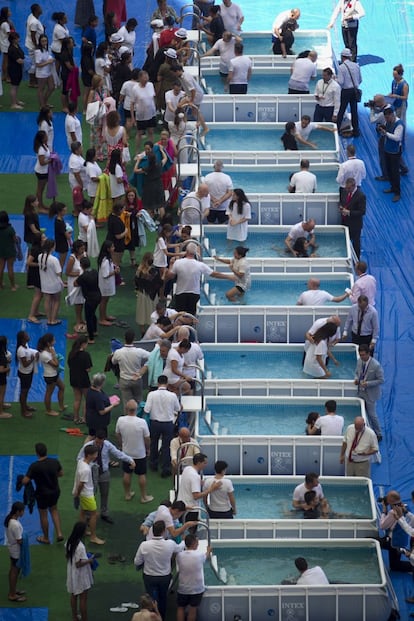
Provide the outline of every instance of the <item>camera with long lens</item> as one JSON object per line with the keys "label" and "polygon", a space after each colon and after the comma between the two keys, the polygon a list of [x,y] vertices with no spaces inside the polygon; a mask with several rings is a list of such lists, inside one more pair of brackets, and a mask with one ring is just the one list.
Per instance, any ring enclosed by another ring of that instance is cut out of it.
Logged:
{"label": "camera with long lens", "polygon": [[372,109],[376,107],[374,100],[368,100],[368,101],[363,103],[363,106],[368,108],[372,108]]}
{"label": "camera with long lens", "polygon": [[378,497],[377,500],[378,503],[385,503],[386,501],[386,497]]}

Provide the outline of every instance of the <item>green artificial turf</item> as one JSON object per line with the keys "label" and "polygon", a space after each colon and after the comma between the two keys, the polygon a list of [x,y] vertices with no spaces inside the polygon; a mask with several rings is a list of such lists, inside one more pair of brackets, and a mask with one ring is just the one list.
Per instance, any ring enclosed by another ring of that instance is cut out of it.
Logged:
{"label": "green artificial turf", "polygon": [[[98,520],[98,535],[106,539],[105,546],[87,545],[88,550],[103,552],[99,567],[95,574],[95,584],[89,595],[89,617],[92,621],[112,618],[109,608],[126,601],[137,601],[143,590],[141,573],[136,571],[132,562],[140,539],[139,526],[146,514],[156,508],[160,501],[167,497],[171,481],[164,480],[152,472],[148,472],[148,493],[154,496],[154,501],[146,506],[139,503],[137,481],[132,482],[137,493],[131,502],[124,501],[121,468],[111,470],[110,514],[116,523],[111,526]],[[21,418],[17,403],[12,404],[13,419],[0,420],[0,455],[34,454],[34,443],[41,441],[46,443],[50,454],[57,454],[64,470],[59,505],[64,535],[68,536],[79,515],[73,508],[71,493],[76,463],[76,456],[82,444],[82,439],[70,436],[61,431],[61,427],[73,427],[73,423],[45,416],[42,403],[32,403],[37,409],[32,420]],[[0,548],[0,562],[3,586],[0,592],[0,607],[36,606],[49,608],[49,621],[63,621],[70,618],[69,596],[65,590],[66,564],[62,544],[31,546],[32,573],[18,585],[28,592],[28,600],[23,604],[13,604],[7,601],[7,573],[9,561],[6,547]],[[35,192],[36,180],[34,175],[18,175],[0,174],[0,209],[5,209],[11,214],[22,214],[25,196]],[[122,271],[127,286],[117,288],[117,295],[109,302],[109,312],[128,324],[132,328],[138,328],[135,323],[136,300],[133,285],[134,269],[129,266],[129,254],[125,252]],[[0,292],[0,316],[6,318],[27,318],[33,292],[25,287],[26,274],[15,274],[19,290],[11,293],[6,275],[4,280],[5,289]],[[93,362],[93,372],[102,371],[110,348],[110,337],[122,339],[126,328],[100,327],[95,346],[88,346]],[[25,110],[38,110],[37,91],[22,84],[18,97],[26,102]],[[72,201],[66,173],[58,178],[59,199],[66,203],[70,214]],[[62,303],[60,317],[67,319],[69,332],[74,326],[74,311]],[[110,565],[107,556],[116,552],[126,557],[125,564]],[[65,402],[71,413],[73,398],[66,372]],[[137,262],[147,249],[153,251],[155,234],[149,234],[147,247],[136,251]],[[115,377],[109,372],[105,389],[108,394],[114,394]],[[5,110],[9,109],[8,85],[0,102]],[[122,413],[119,406],[114,412],[110,432],[112,441],[116,418]],[[56,111],[60,110],[60,97],[57,91],[51,99]],[[168,619],[175,619],[175,606],[172,598]],[[66,357],[73,341],[66,340],[66,352],[60,352]],[[99,241],[105,238],[106,229],[98,229]],[[123,617],[129,621],[132,611]],[[90,135],[86,126],[84,136]],[[3,505],[2,519],[6,512]],[[8,473],[0,473],[4,478]]]}

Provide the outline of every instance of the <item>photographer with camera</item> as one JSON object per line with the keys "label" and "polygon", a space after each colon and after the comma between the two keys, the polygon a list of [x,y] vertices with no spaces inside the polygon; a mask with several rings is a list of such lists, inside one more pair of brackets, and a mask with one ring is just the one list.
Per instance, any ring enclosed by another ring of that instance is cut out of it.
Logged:
{"label": "photographer with camera", "polygon": [[[384,113],[385,108],[389,105],[383,94],[376,94],[373,99],[362,104],[370,110],[370,123],[375,124],[378,137],[378,150],[379,162],[381,170],[381,176],[376,176],[374,180],[381,181],[388,181],[388,175],[386,166],[384,149],[385,137],[380,131],[381,127],[385,128],[386,124]],[[400,173],[405,176],[408,172],[408,168],[401,154],[400,161]]]}
{"label": "photographer with camera", "polygon": [[414,570],[410,562],[400,560],[402,551],[409,549],[409,535],[414,534],[414,515],[407,510],[406,506],[402,503],[400,495],[396,490],[390,490],[385,497],[376,499],[382,504],[382,510],[379,524],[379,528],[386,531],[387,537],[386,544],[381,547],[388,548],[390,569],[394,571],[405,572],[410,572]]}

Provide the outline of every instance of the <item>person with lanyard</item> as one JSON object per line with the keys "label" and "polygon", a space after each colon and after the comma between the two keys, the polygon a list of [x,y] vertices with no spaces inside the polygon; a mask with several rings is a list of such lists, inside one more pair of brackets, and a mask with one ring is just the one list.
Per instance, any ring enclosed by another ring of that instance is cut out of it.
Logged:
{"label": "person with lanyard", "polygon": [[327,122],[336,122],[340,106],[341,89],[334,77],[333,70],[329,67],[322,70],[322,78],[318,80],[315,89],[314,95],[317,102],[314,113],[313,121],[319,123],[324,121]]}
{"label": "person with lanyard", "polygon": [[365,12],[361,3],[359,0],[339,0],[332,14],[331,19],[327,27],[331,30],[339,14],[341,14],[341,18],[342,34],[344,45],[352,51],[352,60],[356,62],[357,54],[357,38],[359,23],[360,19],[365,16]]}
{"label": "person with lanyard", "polygon": [[381,391],[380,387],[384,382],[384,373],[381,364],[370,355],[369,345],[361,344],[358,351],[360,357],[356,366],[354,382],[358,389],[358,396],[364,400],[367,417],[371,427],[376,434],[378,441],[382,441],[382,434],[376,411],[376,402],[380,397]]}
{"label": "person with lanyard", "polygon": [[337,125],[338,131],[340,131],[346,108],[349,104],[351,112],[351,119],[354,138],[360,136],[357,104],[360,96],[359,87],[362,79],[359,65],[351,60],[352,54],[350,48],[344,48],[341,53],[341,63],[338,69],[337,80],[341,88],[341,97],[340,108],[337,117]]}
{"label": "person with lanyard", "polygon": [[341,199],[339,207],[343,224],[348,227],[351,241],[356,255],[359,261],[361,249],[361,244],[360,239],[363,226],[363,218],[366,212],[366,196],[357,185],[355,179],[350,177],[346,179],[344,189],[341,188]]}
{"label": "person with lanyard", "polygon": [[357,304],[352,305],[347,317],[343,334],[342,339],[345,340],[350,329],[352,330],[352,342],[358,345],[367,344],[372,354],[373,354],[379,331],[378,314],[375,308],[369,304],[368,299],[365,295],[360,295]]}
{"label": "person with lanyard", "polygon": [[400,199],[400,178],[401,174],[400,172],[401,156],[403,148],[405,129],[404,123],[396,117],[395,112],[391,106],[386,106],[383,111],[385,122],[385,126],[379,126],[379,131],[381,135],[385,137],[384,148],[384,155],[387,174],[391,187],[383,191],[385,194],[394,194],[391,202],[398,202]]}
{"label": "person with lanyard", "polygon": [[360,189],[362,182],[366,177],[366,170],[364,161],[356,157],[356,150],[355,145],[349,144],[346,149],[347,160],[340,164],[336,180],[339,185],[339,192],[340,200],[344,200],[346,193],[345,184],[347,179],[351,178],[355,180],[356,187]]}
{"label": "person with lanyard", "polygon": [[355,476],[370,477],[370,465],[371,455],[378,453],[378,442],[377,437],[374,431],[366,426],[363,417],[359,416],[355,418],[354,423],[348,426],[345,433],[341,449],[340,458],[340,463],[345,465],[345,472],[346,476]]}
{"label": "person with lanyard", "polygon": [[[413,568],[410,562],[401,560],[401,548],[405,549],[409,548],[409,541],[408,534],[412,535],[411,531],[414,524],[414,514],[406,510],[406,506],[402,504],[400,493],[395,490],[390,490],[384,497],[378,500],[382,505],[381,515],[379,525],[380,529],[386,531],[387,541],[384,547],[388,549],[389,563],[389,570],[407,573],[412,572]],[[406,600],[409,603],[414,603],[414,598],[411,597]]]}

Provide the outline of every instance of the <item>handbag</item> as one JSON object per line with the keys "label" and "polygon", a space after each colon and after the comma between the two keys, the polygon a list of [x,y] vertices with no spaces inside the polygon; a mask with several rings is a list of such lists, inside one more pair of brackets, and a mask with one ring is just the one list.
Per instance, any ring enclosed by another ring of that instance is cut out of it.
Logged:
{"label": "handbag", "polygon": [[106,108],[104,103],[100,101],[95,101],[87,104],[86,117],[86,122],[91,125],[93,125],[101,120],[105,116],[106,112]]}
{"label": "handbag", "polygon": [[344,63],[350,75],[351,80],[353,85],[354,90],[356,99],[357,102],[361,102],[362,96],[362,90],[356,86],[351,72],[348,66]]}
{"label": "handbag", "polygon": [[127,163],[131,161],[131,157],[129,148],[128,146],[124,146],[122,150],[122,159],[124,163]]}

